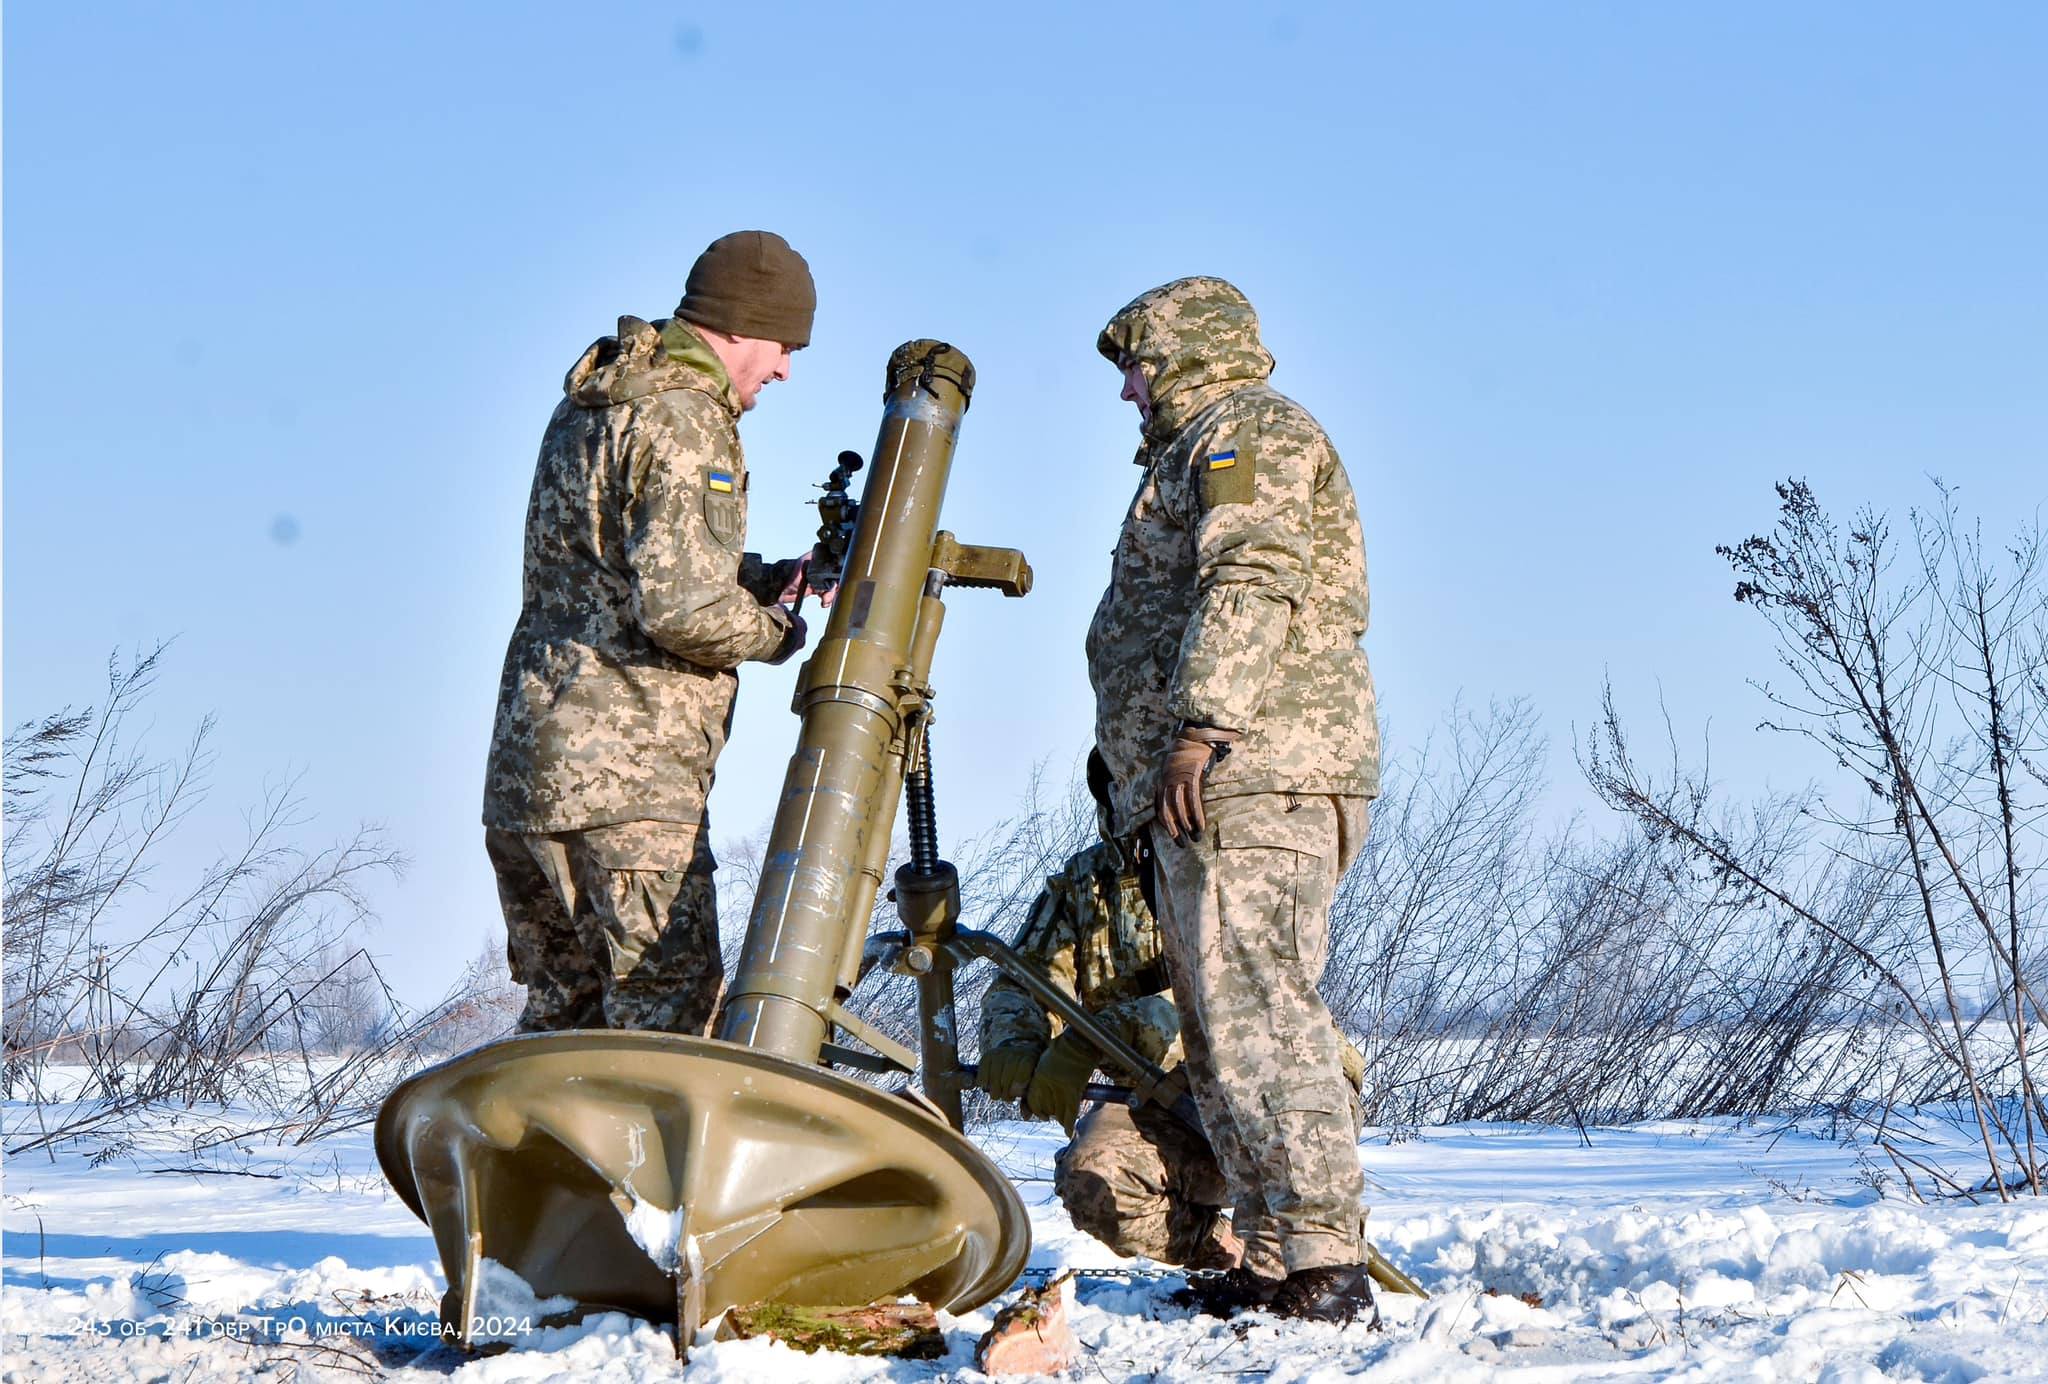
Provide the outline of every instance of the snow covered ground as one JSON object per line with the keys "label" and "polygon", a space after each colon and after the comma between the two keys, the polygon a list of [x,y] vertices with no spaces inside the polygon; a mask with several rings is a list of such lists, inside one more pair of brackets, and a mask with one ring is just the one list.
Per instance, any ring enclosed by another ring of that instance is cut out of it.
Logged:
{"label": "snow covered ground", "polygon": [[[1074,1320],[1087,1380],[1582,1379],[1821,1380],[2048,1378],[2048,1204],[1920,1206],[1901,1194],[1889,1162],[1816,1126],[1742,1126],[1697,1120],[1579,1131],[1488,1124],[1423,1130],[1396,1141],[1375,1130],[1362,1143],[1377,1243],[1435,1295],[1428,1303],[1388,1296],[1384,1333],[1247,1318],[1234,1327],[1172,1307],[1164,1299],[1174,1284],[1082,1278]],[[518,1380],[667,1380],[680,1377],[671,1344],[654,1329],[615,1316],[533,1336],[509,1353],[471,1359],[430,1335],[442,1284],[431,1240],[380,1179],[366,1129],[298,1149],[252,1141],[192,1157],[193,1134],[223,1129],[220,1114],[177,1119],[95,1166],[86,1151],[8,1160],[0,1334],[6,1381],[165,1381],[378,1378],[496,1384]],[[950,1355],[928,1364],[802,1355],[771,1342],[700,1343],[692,1353],[692,1380],[974,1379],[971,1347],[999,1304],[945,1322]],[[981,1141],[1018,1180],[1035,1219],[1034,1267],[1110,1268],[1123,1262],[1070,1227],[1047,1182],[1057,1131],[1016,1123],[985,1130]],[[1966,1154],[1964,1135],[1930,1125],[1929,1136]]]}

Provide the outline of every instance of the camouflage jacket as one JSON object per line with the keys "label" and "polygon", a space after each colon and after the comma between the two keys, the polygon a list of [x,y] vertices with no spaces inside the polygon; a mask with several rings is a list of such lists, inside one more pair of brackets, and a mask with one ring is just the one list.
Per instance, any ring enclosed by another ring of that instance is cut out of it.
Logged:
{"label": "camouflage jacket", "polygon": [[542,442],[526,521],[521,611],[506,652],[486,773],[484,824],[518,832],[570,831],[630,821],[699,822],[730,722],[739,662],[770,657],[783,641],[789,617],[772,603],[785,571],[742,552],[749,482],[737,432],[740,403],[719,360],[693,328],[677,319],[651,324],[628,315],[574,363]]}
{"label": "camouflage jacket", "polygon": [[1259,340],[1256,315],[1241,293],[1220,279],[1192,277],[1152,290],[1118,312],[1101,334],[1097,348],[1113,362],[1138,361],[1150,386],[1152,412],[1137,459],[1144,471],[1123,525],[1108,585],[1087,634],[1086,651],[1097,708],[1097,741],[1117,784],[1118,829],[1128,832],[1150,820],[1161,762],[1184,721],[1237,730],[1243,737],[1209,773],[1208,796],[1289,791],[1371,797],[1378,793],[1379,740],[1370,670],[1360,643],[1368,618],[1366,562],[1354,491],[1333,445],[1307,410],[1266,385],[1274,362]]}
{"label": "camouflage jacket", "polygon": [[[1158,927],[1120,850],[1105,841],[1072,856],[1060,873],[1048,878],[1014,943],[1015,950],[1149,1059],[1166,1067],[1181,1060],[1178,1015],[1170,992]],[[992,983],[982,999],[981,1052],[1009,1044],[1047,1045],[1064,1026],[1012,981],[1001,976]]]}

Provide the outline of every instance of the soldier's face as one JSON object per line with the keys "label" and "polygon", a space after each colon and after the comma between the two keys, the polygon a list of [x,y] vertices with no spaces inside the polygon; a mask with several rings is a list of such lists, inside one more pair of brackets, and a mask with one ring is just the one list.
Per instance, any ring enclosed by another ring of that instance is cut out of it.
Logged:
{"label": "soldier's face", "polygon": [[1136,407],[1144,424],[1149,422],[1152,411],[1148,380],[1141,365],[1131,361],[1124,366],[1124,384],[1120,395],[1121,399],[1132,402]]}
{"label": "soldier's face", "polygon": [[742,337],[728,337],[706,333],[732,381],[743,411],[750,410],[755,406],[761,389],[772,380],[786,380],[790,377],[793,352],[791,347],[772,340]]}

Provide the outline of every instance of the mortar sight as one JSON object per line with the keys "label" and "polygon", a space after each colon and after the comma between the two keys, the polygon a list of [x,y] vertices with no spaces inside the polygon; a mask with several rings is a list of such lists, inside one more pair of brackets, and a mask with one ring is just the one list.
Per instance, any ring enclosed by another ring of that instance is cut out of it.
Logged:
{"label": "mortar sight", "polygon": [[820,522],[817,532],[818,541],[812,555],[811,570],[813,585],[821,588],[836,584],[842,575],[846,556],[857,528],[860,505],[849,493],[849,480],[866,464],[859,452],[844,450],[838,454],[837,463],[820,488],[823,494],[811,502],[819,509]]}

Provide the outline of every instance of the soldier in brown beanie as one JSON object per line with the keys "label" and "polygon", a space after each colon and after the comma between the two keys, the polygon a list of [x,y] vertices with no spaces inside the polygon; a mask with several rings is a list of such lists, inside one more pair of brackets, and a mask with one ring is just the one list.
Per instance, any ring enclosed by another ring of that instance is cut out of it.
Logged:
{"label": "soldier in brown beanie", "polygon": [[736,424],[769,381],[789,378],[792,354],[809,342],[817,296],[807,263],[777,234],[744,230],[716,239],[695,262],[673,317],[649,321],[626,315],[573,364],[543,438],[526,520],[521,613],[507,647],[486,774],[483,819],[507,928],[511,972],[528,990],[521,1031],[613,1027],[704,1033],[723,985],[705,803],[728,731],[741,662],[781,663],[803,646],[806,627],[788,606],[804,587],[801,561],[768,563],[743,550],[749,482]]}

